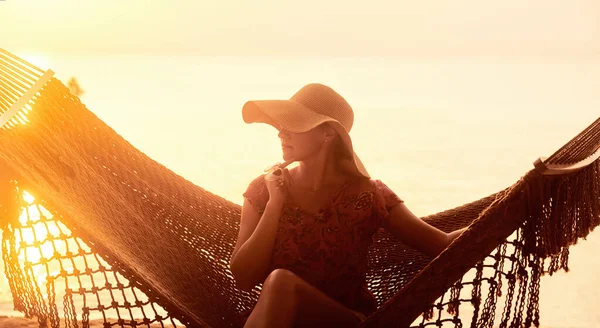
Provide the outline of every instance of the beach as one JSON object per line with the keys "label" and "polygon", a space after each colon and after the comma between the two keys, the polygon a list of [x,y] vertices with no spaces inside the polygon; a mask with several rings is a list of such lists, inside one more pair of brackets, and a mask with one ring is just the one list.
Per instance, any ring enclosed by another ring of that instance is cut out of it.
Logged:
{"label": "beach", "polygon": [[18,328],[21,327],[23,328],[28,327],[38,327],[38,323],[37,320],[33,319],[29,319],[22,317],[16,317],[0,316],[0,327],[7,327],[5,328],[12,327]]}
{"label": "beach", "polygon": [[[35,328],[39,327],[37,319],[29,319],[24,317],[12,316],[0,316],[0,327],[5,328]],[[104,327],[103,321],[99,320],[90,321],[90,327],[95,327],[99,328]],[[159,324],[151,324],[149,328],[169,327],[167,326],[163,326]]]}

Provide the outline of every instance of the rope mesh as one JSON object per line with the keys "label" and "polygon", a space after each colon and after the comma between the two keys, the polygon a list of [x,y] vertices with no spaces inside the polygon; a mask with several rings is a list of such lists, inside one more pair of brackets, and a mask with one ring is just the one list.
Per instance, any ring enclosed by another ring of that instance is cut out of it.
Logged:
{"label": "rope mesh", "polygon": [[[566,176],[541,176],[532,170],[513,186],[488,198],[428,217],[423,219],[443,230],[455,230],[449,224],[461,225],[472,210],[488,204],[469,225],[469,229],[441,254],[423,267],[421,261],[414,261],[419,264],[414,270],[418,272],[404,280],[402,276],[388,279],[386,269],[389,263],[380,263],[372,275],[383,282],[381,288],[391,285],[400,285],[397,291],[379,307],[376,313],[368,318],[364,325],[368,327],[406,326],[425,327],[430,325],[441,327],[455,326],[460,327],[464,326],[465,315],[458,317],[458,311],[470,313],[469,327],[497,327],[522,327],[539,326],[539,293],[541,276],[563,270],[568,271],[569,247],[588,235],[600,222],[600,160],[577,172]],[[403,256],[412,253],[399,243],[392,251],[401,255],[403,264],[409,268],[417,256]],[[504,308],[499,302],[504,294]],[[421,314],[421,321],[414,321]],[[383,248],[376,251],[385,253]]]}
{"label": "rope mesh", "polygon": [[[519,228],[516,233],[496,248],[494,252],[478,263],[429,307],[416,321],[412,323],[411,328],[437,327],[529,327],[533,324],[539,327],[539,309],[537,305],[539,298],[539,285],[529,289],[528,283],[539,278],[539,272],[525,270],[517,264],[522,253],[521,231]],[[521,314],[528,304],[535,304],[525,315],[525,323]]]}
{"label": "rope mesh", "polygon": [[[40,327],[57,327],[61,326],[68,327],[112,326],[127,327],[184,327],[179,321],[169,316],[165,310],[146,295],[135,280],[128,279],[114,269],[84,241],[74,236],[64,223],[54,216],[25,191],[19,189],[18,196],[22,213],[19,218],[3,228],[4,239],[3,246],[3,260],[13,296],[15,309],[23,312],[28,317],[37,317]],[[14,293],[22,290],[25,293]],[[16,266],[23,270],[15,270]]]}

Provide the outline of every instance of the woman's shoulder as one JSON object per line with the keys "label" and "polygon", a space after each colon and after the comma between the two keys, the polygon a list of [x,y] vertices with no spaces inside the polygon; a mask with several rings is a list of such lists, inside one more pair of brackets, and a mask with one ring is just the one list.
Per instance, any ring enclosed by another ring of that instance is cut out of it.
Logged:
{"label": "woman's shoulder", "polygon": [[252,192],[257,193],[262,193],[262,192],[267,190],[265,179],[265,174],[261,174],[251,180],[247,187],[246,193]]}
{"label": "woman's shoulder", "polygon": [[378,199],[380,199],[386,202],[403,202],[401,198],[385,183],[381,179],[371,178],[358,178],[356,183],[354,184],[355,188],[355,193],[359,194],[364,192],[371,193]]}
{"label": "woman's shoulder", "polygon": [[264,185],[266,186],[264,177],[265,177],[266,174],[261,174],[251,180],[249,184],[249,185],[258,186]]}
{"label": "woman's shoulder", "polygon": [[390,188],[380,179],[377,179],[371,178],[369,180],[370,185],[374,188],[379,189],[377,190],[388,189]]}
{"label": "woman's shoulder", "polygon": [[382,180],[374,178],[367,178],[361,177],[363,178],[356,178],[356,183],[355,185],[362,189],[367,188],[365,189],[370,189],[374,191],[380,191],[385,189],[389,189],[389,188]]}
{"label": "woman's shoulder", "polygon": [[259,212],[259,213],[263,211],[268,200],[269,196],[264,177],[266,174],[261,174],[252,180],[249,184],[246,190],[243,194],[243,197],[247,199]]}
{"label": "woman's shoulder", "polygon": [[374,179],[369,179],[369,184],[372,189],[378,197],[382,199],[385,203],[391,206],[397,203],[404,202],[386,183],[379,179]]}

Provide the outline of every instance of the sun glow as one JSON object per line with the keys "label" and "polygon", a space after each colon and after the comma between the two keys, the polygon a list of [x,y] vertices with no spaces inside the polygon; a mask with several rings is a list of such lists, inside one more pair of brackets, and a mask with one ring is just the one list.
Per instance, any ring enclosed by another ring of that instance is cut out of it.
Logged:
{"label": "sun glow", "polygon": [[33,196],[26,191],[23,191],[23,200],[29,205],[33,204],[33,203],[35,199]]}
{"label": "sun glow", "polygon": [[49,57],[41,53],[36,53],[30,52],[26,53],[20,52],[16,52],[15,55],[39,68],[43,70],[46,70],[50,68],[50,61]]}
{"label": "sun glow", "polygon": [[[102,304],[106,305],[116,303],[121,304],[139,300],[145,303],[149,301],[145,294],[138,289],[124,288],[121,293],[114,293],[106,289],[100,289],[96,292],[89,292],[93,286],[115,286],[120,283],[126,283],[127,279],[118,272],[111,273],[110,265],[101,258],[93,254],[88,246],[73,236],[68,228],[62,222],[53,219],[53,215],[36,201],[35,197],[26,191],[22,191],[22,212],[19,218],[20,228],[15,230],[15,244],[17,248],[19,265],[23,267],[26,275],[32,278],[40,289],[44,301],[49,301],[50,290],[56,291],[58,296],[66,290],[87,290],[88,302],[95,303],[93,299],[98,300],[98,305]],[[129,310],[134,317],[141,318],[155,311],[160,315],[167,317],[167,312],[153,304],[143,305],[143,309],[136,307]],[[111,317],[119,316],[114,308],[109,309],[101,313],[93,312],[90,318],[95,319],[101,319],[107,314]],[[84,296],[76,295],[73,301],[80,306],[85,306],[86,300]],[[99,271],[100,266],[110,269],[104,273]],[[79,273],[90,271],[83,276]],[[63,313],[58,304],[59,313]]]}
{"label": "sun glow", "polygon": [[22,197],[25,205],[21,214],[19,220],[23,227],[15,238],[16,245],[21,248],[18,257],[19,261],[26,262],[31,265],[32,273],[39,286],[46,286],[48,274],[53,275],[58,274],[59,269],[55,266],[48,267],[45,265],[34,265],[38,263],[44,264],[51,261],[53,257],[64,252],[65,248],[65,243],[58,238],[61,234],[61,228],[53,221],[47,221],[53,218],[51,213],[38,204],[35,204],[35,198],[29,193],[23,190]]}

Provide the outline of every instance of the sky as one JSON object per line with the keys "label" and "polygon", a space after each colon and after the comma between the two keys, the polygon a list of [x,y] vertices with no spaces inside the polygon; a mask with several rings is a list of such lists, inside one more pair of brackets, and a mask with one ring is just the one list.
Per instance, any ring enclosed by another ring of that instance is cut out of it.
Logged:
{"label": "sky", "polygon": [[0,47],[17,52],[99,53],[190,53],[206,55],[339,56],[423,56],[466,55],[566,55],[600,56],[600,0],[492,0],[439,0],[435,1],[393,0],[293,0],[168,0],[85,1],[81,0],[0,0]]}

